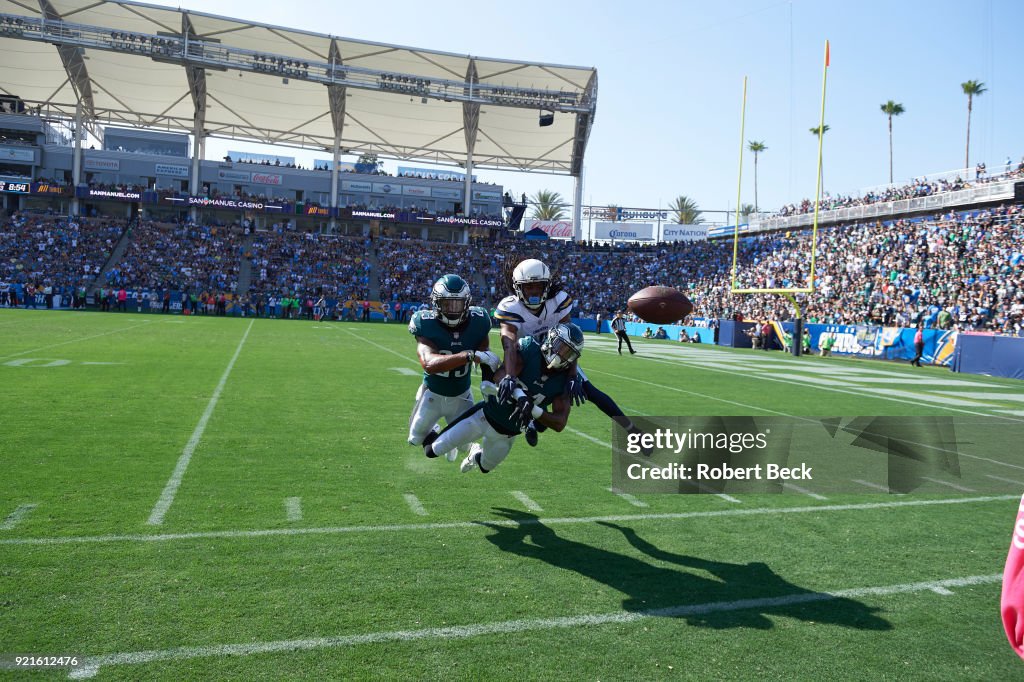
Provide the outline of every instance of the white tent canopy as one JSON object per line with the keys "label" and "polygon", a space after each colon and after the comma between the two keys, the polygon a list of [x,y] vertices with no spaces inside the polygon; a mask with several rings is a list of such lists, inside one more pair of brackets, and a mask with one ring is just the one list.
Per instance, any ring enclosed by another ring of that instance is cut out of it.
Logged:
{"label": "white tent canopy", "polygon": [[[0,52],[3,56],[0,91],[58,117],[72,118],[80,98],[87,118],[94,122],[193,132],[198,118],[204,135],[333,151],[336,142],[342,153],[374,152],[384,158],[429,160],[440,164],[465,164],[469,159],[477,167],[580,175],[586,144],[596,110],[597,73],[595,69],[483,58],[341,38],[178,9],[114,0],[0,0]],[[540,127],[540,114],[555,113],[551,125]]]}

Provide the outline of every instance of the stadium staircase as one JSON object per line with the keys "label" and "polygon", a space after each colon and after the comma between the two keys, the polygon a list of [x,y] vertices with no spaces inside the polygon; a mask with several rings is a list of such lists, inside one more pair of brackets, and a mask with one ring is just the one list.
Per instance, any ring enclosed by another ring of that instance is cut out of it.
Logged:
{"label": "stadium staircase", "polygon": [[515,203],[510,209],[506,223],[506,229],[510,231],[514,231],[519,229],[527,207],[527,203]]}
{"label": "stadium staircase", "polygon": [[238,268],[237,295],[241,296],[247,294],[251,285],[253,270],[251,255],[252,246],[255,234],[251,234],[243,237],[241,244],[239,256],[240,260]]}
{"label": "stadium staircase", "polygon": [[139,219],[135,218],[127,223],[125,229],[110,255],[98,274],[94,279],[87,289],[87,295],[91,295],[106,283],[106,274],[111,269],[119,262],[131,241],[133,229],[137,228],[139,224]]}
{"label": "stadium staircase", "polygon": [[379,263],[375,249],[372,245],[365,253],[365,258],[370,262],[371,268],[371,274],[369,278],[369,300],[374,301],[380,301],[380,274]]}

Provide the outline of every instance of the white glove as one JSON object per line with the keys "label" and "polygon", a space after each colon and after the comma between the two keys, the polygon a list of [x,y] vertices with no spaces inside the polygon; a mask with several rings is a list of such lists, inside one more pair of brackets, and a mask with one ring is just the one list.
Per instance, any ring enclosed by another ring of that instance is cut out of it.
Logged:
{"label": "white glove", "polygon": [[496,385],[492,382],[488,381],[481,381],[479,386],[482,396],[485,398],[492,396],[496,397],[498,393],[498,389]]}
{"label": "white glove", "polygon": [[478,363],[488,365],[492,371],[497,371],[500,364],[500,360],[496,354],[490,351],[478,351],[475,351],[475,353]]}

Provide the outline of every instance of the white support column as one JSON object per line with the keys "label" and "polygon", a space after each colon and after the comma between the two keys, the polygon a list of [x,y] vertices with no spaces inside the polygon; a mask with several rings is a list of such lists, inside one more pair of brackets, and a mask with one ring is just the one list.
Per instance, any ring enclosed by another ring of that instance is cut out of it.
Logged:
{"label": "white support column", "polygon": [[577,242],[582,241],[582,206],[583,184],[583,177],[582,172],[574,177],[574,196],[573,219],[573,240]]}
{"label": "white support column", "polygon": [[338,207],[338,203],[340,152],[341,135],[339,130],[335,135],[333,150],[333,166],[331,170],[331,185],[330,206],[332,214],[329,221],[329,226],[332,233],[336,231],[337,221],[335,214]]}
{"label": "white support column", "polygon": [[82,145],[83,120],[81,99],[76,103],[76,109],[74,135],[72,181],[74,186],[71,204],[71,214],[77,216],[81,215],[81,205],[77,195],[77,187],[82,181],[83,154]]}
{"label": "white support column", "polygon": [[472,152],[471,148],[467,153],[467,157],[465,167],[466,172],[465,176],[464,191],[463,214],[467,216],[471,215],[472,201],[472,173],[473,171]]}
{"label": "white support column", "polygon": [[[195,118],[192,166],[190,181],[190,195],[194,196],[198,196],[200,192],[200,171],[204,148],[203,135],[203,117],[197,113]],[[193,207],[190,211],[190,217],[194,220],[198,220],[198,209]]]}

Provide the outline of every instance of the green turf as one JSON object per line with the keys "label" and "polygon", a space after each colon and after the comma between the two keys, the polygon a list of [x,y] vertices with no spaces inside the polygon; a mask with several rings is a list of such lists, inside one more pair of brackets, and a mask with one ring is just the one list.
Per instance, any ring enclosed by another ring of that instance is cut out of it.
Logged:
{"label": "green turf", "polygon": [[[703,613],[633,618],[652,610],[987,576],[1001,571],[1018,502],[1005,496],[955,504],[859,508],[867,503],[957,499],[934,494],[896,498],[879,494],[831,496],[826,502],[795,494],[746,496],[737,504],[712,495],[641,495],[642,508],[610,493],[611,460],[609,421],[592,405],[573,410],[567,432],[543,434],[536,450],[519,441],[506,462],[490,475],[459,475],[457,464],[427,460],[404,440],[418,378],[393,369],[415,370],[414,343],[402,325],[36,312],[0,310],[0,395],[4,408],[0,456],[0,521],[21,505],[37,505],[16,525],[0,534],[0,653],[111,655],[190,648],[374,635],[368,643],[313,642],[303,651],[182,653],[167,660],[102,665],[95,679],[506,679],[579,680],[694,679],[1012,679],[1021,666],[1008,647],[998,618],[998,581],[950,588],[951,595],[922,590],[739,608],[710,607]],[[657,356],[672,343],[637,343],[639,355],[619,357],[604,338],[589,337],[582,364],[595,383],[637,415],[817,415],[958,414],[938,406],[872,398],[859,391],[839,392],[731,367],[781,354],[686,347],[697,363]],[[156,527],[146,522],[246,330],[250,330],[164,521]],[[950,376],[946,369],[804,357],[815,366],[880,368],[911,379]],[[488,626],[522,620],[511,632],[426,634],[428,628]],[[650,515],[763,509],[758,514],[645,519]],[[1012,381],[970,377],[996,391],[1020,390]],[[284,500],[301,497],[302,520],[288,521]],[[997,401],[968,411],[996,414],[1021,403]],[[521,490],[544,510],[530,513],[511,492]],[[21,674],[27,679],[66,678],[66,671]],[[416,515],[404,500],[415,494],[428,515]],[[821,510],[776,515],[772,509],[821,506]],[[230,531],[316,531],[271,536]],[[18,540],[53,539],[60,543],[11,544]],[[182,535],[150,542],[141,536]],[[408,633],[381,642],[381,633]]]}

